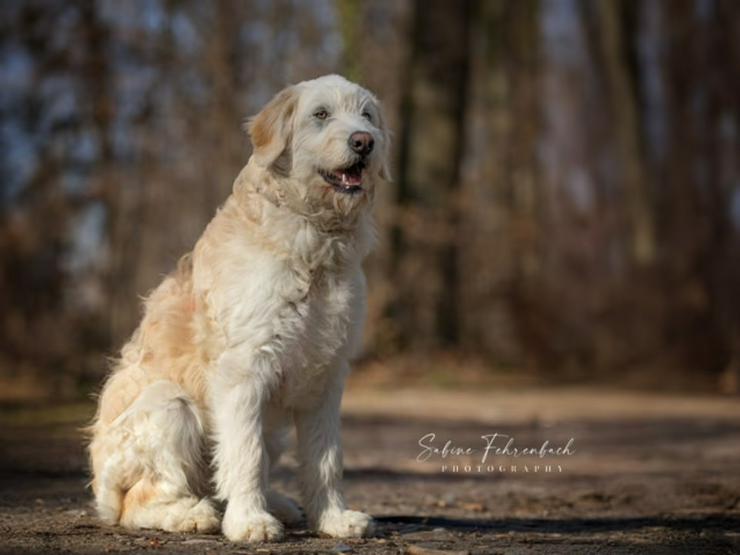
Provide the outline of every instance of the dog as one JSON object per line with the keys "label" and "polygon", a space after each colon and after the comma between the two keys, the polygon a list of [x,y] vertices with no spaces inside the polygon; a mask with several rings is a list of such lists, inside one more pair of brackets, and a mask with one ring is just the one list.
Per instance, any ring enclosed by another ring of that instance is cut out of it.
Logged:
{"label": "dog", "polygon": [[[373,519],[367,514],[347,509],[341,492],[340,402],[351,359],[358,353],[366,309],[366,283],[361,264],[376,240],[371,211],[375,189],[388,179],[388,133],[378,100],[369,91],[335,74],[291,85],[277,94],[247,125],[254,151],[235,181],[233,191],[207,227],[193,249],[146,299],[143,319],[117,360],[100,394],[89,446],[95,504],[102,521],[126,527],[205,532],[221,529],[229,541],[276,541],[284,535],[284,527],[303,520],[304,514],[295,502],[269,487],[269,472],[282,452],[290,425],[295,426],[303,509],[309,526],[332,537],[359,537],[373,534]],[[212,498],[226,503],[222,519]]]}

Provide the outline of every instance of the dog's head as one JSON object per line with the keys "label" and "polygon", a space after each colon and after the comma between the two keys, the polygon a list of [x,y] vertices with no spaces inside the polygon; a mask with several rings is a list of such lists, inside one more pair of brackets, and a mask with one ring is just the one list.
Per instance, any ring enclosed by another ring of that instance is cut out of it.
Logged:
{"label": "dog's head", "polygon": [[344,213],[350,213],[373,197],[375,187],[380,180],[389,180],[388,165],[388,134],[378,101],[369,91],[337,75],[329,75],[288,87],[276,95],[247,125],[253,145],[253,161],[276,176],[280,182],[313,208],[327,208]]}

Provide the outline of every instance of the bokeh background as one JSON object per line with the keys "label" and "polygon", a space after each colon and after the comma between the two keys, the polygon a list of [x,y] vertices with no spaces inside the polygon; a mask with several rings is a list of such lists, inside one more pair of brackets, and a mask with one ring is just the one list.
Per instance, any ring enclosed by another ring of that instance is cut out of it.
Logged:
{"label": "bokeh background", "polygon": [[393,133],[393,182],[380,192],[376,208],[381,247],[367,262],[371,292],[365,351],[357,371],[378,380],[431,379],[444,383],[476,384],[490,378],[524,376],[543,382],[604,382],[647,387],[737,391],[740,348],[740,3],[730,0],[517,0],[233,1],[159,0],[1,1],[0,6],[0,394],[3,400],[81,395],[91,389],[106,373],[106,361],[132,332],[140,315],[140,301],[191,247],[230,189],[251,148],[240,124],[287,84],[335,71],[370,88],[382,99]]}

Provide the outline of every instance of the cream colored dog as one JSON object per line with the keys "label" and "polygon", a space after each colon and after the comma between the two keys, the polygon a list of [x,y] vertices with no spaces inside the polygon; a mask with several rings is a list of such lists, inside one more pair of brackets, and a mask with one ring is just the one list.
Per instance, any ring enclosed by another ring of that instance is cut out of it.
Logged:
{"label": "cream colored dog", "polygon": [[303,518],[293,501],[268,488],[268,470],[280,455],[287,426],[295,423],[303,504],[309,524],[318,531],[336,537],[356,537],[372,533],[372,518],[346,508],[339,488],[342,471],[339,408],[349,360],[358,349],[365,312],[366,287],[361,262],[374,241],[370,207],[376,183],[387,178],[387,135],[378,103],[370,92],[333,74],[292,86],[279,93],[248,125],[255,152],[236,180],[232,193],[206,229],[194,249],[146,300],[144,319],[122,352],[101,394],[90,448],[95,498],[100,516],[107,522],[134,528],[157,528],[173,531],[207,531],[217,528],[220,516],[207,496],[213,482],[217,498],[227,502],[221,529],[232,541],[270,541],[282,537],[283,525]]}

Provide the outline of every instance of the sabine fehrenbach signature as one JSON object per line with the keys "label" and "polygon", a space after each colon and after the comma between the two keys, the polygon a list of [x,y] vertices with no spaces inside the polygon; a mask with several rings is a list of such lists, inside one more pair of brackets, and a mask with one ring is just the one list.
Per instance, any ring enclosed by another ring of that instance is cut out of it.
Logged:
{"label": "sabine fehrenbach signature", "polygon": [[536,457],[541,459],[558,456],[571,456],[575,453],[574,438],[570,438],[567,442],[561,445],[552,444],[549,440],[544,441],[541,445],[529,447],[515,447],[515,437],[500,433],[493,433],[480,436],[483,444],[479,447],[464,447],[452,444],[452,440],[448,440],[439,447],[436,443],[436,433],[427,433],[419,439],[418,444],[422,448],[417,457],[417,461],[424,462],[434,457],[442,459],[461,456],[471,456],[481,453],[481,464],[485,464],[489,456],[524,457]]}

